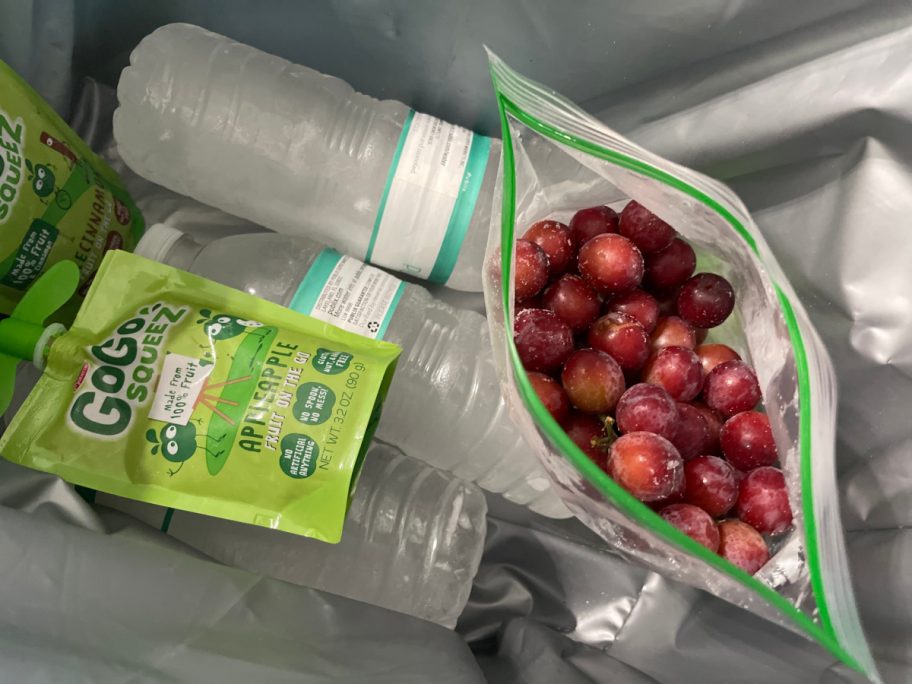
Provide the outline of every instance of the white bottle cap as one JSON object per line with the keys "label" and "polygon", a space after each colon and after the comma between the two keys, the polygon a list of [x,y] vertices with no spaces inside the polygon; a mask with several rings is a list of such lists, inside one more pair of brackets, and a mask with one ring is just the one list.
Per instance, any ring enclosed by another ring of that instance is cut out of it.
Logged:
{"label": "white bottle cap", "polygon": [[168,254],[174,244],[185,233],[173,227],[162,223],[157,223],[149,227],[134,250],[135,254],[157,261],[162,262]]}

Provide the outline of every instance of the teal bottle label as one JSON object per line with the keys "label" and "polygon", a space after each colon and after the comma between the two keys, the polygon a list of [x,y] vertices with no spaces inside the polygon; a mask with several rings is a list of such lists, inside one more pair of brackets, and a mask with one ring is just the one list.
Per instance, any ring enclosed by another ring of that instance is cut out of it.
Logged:
{"label": "teal bottle label", "polygon": [[406,285],[403,281],[377,268],[328,248],[320,253],[301,282],[290,304],[290,308],[349,331],[375,339],[383,338]]}
{"label": "teal bottle label", "polygon": [[452,273],[473,214],[489,157],[490,139],[431,116],[409,111],[391,166],[366,255],[366,261],[438,283],[445,283]]}

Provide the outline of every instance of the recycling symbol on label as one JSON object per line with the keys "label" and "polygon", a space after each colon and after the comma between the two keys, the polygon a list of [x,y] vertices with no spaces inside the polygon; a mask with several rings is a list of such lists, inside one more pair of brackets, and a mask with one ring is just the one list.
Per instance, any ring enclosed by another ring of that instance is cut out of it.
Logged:
{"label": "recycling symbol on label", "polygon": [[379,323],[376,321],[371,321],[367,324],[367,328],[371,333],[375,333],[378,332],[379,328]]}

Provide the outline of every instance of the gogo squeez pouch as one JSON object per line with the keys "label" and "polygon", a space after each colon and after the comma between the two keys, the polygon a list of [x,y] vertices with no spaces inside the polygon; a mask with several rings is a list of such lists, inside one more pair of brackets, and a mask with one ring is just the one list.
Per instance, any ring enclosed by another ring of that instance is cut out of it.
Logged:
{"label": "gogo squeez pouch", "polygon": [[[239,291],[120,250],[106,256],[72,328],[53,339],[45,353],[47,330],[38,324],[50,311],[33,312],[43,291],[58,293],[60,264],[36,283],[7,321],[0,322],[0,344],[5,364],[13,357],[46,359],[45,372],[0,441],[0,452],[7,460],[55,474],[72,483],[129,498],[301,534],[331,542],[339,541],[353,486],[372,435],[401,350],[396,345],[359,336]],[[23,343],[22,327],[34,326],[33,343]]]}
{"label": "gogo squeez pouch", "polygon": [[[114,249],[132,250],[143,231],[143,219],[113,170],[76,135],[47,103],[6,64],[0,60],[0,314],[9,314],[24,292],[45,269],[62,260],[73,260],[80,269],[78,296],[84,297],[106,251]],[[80,304],[77,298],[57,316],[62,320],[71,321]]]}

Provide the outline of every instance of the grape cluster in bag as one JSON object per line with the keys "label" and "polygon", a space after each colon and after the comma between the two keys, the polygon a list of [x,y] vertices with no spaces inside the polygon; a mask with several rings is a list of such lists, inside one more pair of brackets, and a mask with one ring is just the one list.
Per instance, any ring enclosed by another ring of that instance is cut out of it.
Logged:
{"label": "grape cluster in bag", "polygon": [[770,559],[766,535],[774,546],[791,527],[792,517],[784,476],[775,465],[779,458],[767,415],[756,410],[762,394],[755,373],[734,349],[722,343],[704,343],[709,333],[731,316],[735,303],[735,290],[724,276],[703,272],[695,274],[697,260],[693,248],[667,223],[633,200],[619,213],[604,205],[578,210],[567,224],[548,219],[535,222],[516,243],[514,267],[514,343],[539,399],[579,448],[626,490],[692,538],[752,575]]}
{"label": "grape cluster in bag", "polygon": [[[553,91],[519,75],[488,52],[504,136],[502,166],[495,194],[502,216],[492,218],[484,275],[488,321],[502,388],[512,416],[571,512],[623,554],[673,579],[698,587],[818,642],[840,660],[876,681],[879,677],[861,627],[849,577],[834,472],[835,377],[827,353],[783,272],[738,198],[725,186],[636,146]],[[615,228],[612,209],[622,211]]]}

